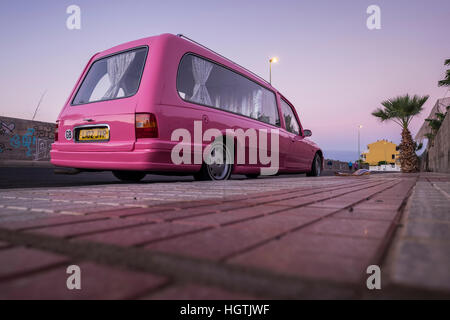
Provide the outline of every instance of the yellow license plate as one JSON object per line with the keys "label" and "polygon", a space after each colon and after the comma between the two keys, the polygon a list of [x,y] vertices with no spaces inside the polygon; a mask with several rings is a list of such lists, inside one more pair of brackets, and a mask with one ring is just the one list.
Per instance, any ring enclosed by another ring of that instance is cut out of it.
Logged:
{"label": "yellow license plate", "polygon": [[87,129],[81,129],[79,133],[79,141],[105,141],[109,140],[109,129],[107,128],[91,128]]}

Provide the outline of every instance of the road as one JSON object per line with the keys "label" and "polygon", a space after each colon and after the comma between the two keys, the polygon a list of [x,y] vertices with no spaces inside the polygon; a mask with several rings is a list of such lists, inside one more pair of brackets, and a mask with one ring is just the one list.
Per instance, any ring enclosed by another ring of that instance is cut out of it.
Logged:
{"label": "road", "polygon": [[[11,188],[30,188],[57,187],[84,186],[106,184],[104,185],[125,184],[114,177],[111,172],[86,172],[74,175],[55,174],[53,168],[13,167],[0,167],[0,189]],[[184,182],[193,181],[192,176],[172,176],[152,175],[148,174],[142,182],[143,183],[178,182]],[[232,179],[238,180],[247,179],[243,175],[234,175]],[[293,177],[306,176],[304,175],[285,175],[281,177]],[[325,171],[323,175],[332,175],[333,172]],[[265,177],[268,178],[279,178],[277,177]]]}
{"label": "road", "polygon": [[[124,184],[114,177],[111,172],[87,172],[74,175],[55,174],[53,168],[13,167],[0,167],[0,189],[9,188],[33,188],[56,187],[81,186],[97,185],[104,184],[109,185]],[[142,181],[145,183],[170,182],[192,181],[193,180],[191,176],[169,176],[149,175]]]}
{"label": "road", "polygon": [[[92,173],[73,176],[53,176],[51,169],[17,169],[5,168],[0,171],[2,178],[0,193],[0,299],[32,298],[37,299],[211,299],[348,298],[362,299],[381,298],[450,298],[450,215],[450,175],[429,173],[411,174],[380,174],[362,177],[325,177],[313,178],[295,175],[255,179],[236,179],[219,182],[197,182],[188,177],[172,177],[150,176],[142,183],[128,184],[116,181],[110,173]],[[67,267],[75,264],[82,269],[83,291],[69,291],[66,287]],[[372,265],[380,266],[383,286],[381,291],[370,291],[366,286],[367,268]]]}

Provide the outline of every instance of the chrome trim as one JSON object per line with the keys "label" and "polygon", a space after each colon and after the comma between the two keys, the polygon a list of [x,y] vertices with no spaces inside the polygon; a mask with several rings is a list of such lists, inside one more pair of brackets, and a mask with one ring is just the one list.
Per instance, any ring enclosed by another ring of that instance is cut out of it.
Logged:
{"label": "chrome trim", "polygon": [[[105,143],[110,141],[111,139],[111,134],[110,125],[106,124],[99,124],[84,125],[73,127],[73,142],[76,143]],[[91,128],[95,128],[98,127],[107,127],[109,131],[109,138],[108,140],[90,141],[77,141],[76,138],[77,137],[76,130],[81,129]]]}

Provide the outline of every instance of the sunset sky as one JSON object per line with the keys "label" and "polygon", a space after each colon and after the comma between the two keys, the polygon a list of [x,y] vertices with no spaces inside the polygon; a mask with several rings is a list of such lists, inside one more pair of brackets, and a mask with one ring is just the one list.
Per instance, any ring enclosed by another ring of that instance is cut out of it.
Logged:
{"label": "sunset sky", "polygon": [[[297,107],[303,126],[313,130],[313,139],[327,152],[353,152],[357,159],[357,126],[362,123],[362,150],[367,144],[380,139],[386,139],[399,143],[401,130],[394,124],[381,124],[369,114],[385,99],[407,93],[431,96],[422,115],[413,122],[411,128],[414,135],[438,98],[450,95],[447,89],[437,87],[437,81],[443,79],[445,71],[444,60],[450,58],[450,37],[448,23],[450,19],[450,0],[355,0],[351,1],[293,0],[266,1],[262,0],[153,1],[75,0],[68,1],[40,0],[35,1],[5,0],[0,2],[0,34],[3,45],[0,54],[1,85],[0,115],[30,119],[41,95],[46,92],[36,119],[54,122],[88,59],[95,53],[124,42],[161,33],[183,33],[217,51],[265,78],[269,76],[269,57],[278,56],[280,62],[273,66],[273,84]],[[81,7],[81,30],[67,30],[66,25],[66,9],[71,3]],[[370,30],[366,27],[367,7],[373,3],[381,7],[381,30]]]}

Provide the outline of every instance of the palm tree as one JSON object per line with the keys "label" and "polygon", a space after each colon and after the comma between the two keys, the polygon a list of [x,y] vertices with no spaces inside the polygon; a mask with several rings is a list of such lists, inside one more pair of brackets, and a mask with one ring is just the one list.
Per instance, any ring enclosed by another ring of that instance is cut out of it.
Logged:
{"label": "palm tree", "polygon": [[[438,83],[438,86],[450,86],[450,70],[449,68],[446,72],[446,75],[444,80],[440,80]],[[450,59],[446,59],[448,60],[445,60],[444,65],[446,65],[450,66]]]}
{"label": "palm tree", "polygon": [[402,172],[414,172],[418,171],[418,159],[415,153],[415,145],[408,127],[412,119],[422,111],[424,103],[428,100],[429,96],[427,95],[422,97],[415,95],[411,98],[408,94],[387,100],[381,103],[384,108],[378,108],[371,114],[380,119],[381,122],[388,121],[393,121],[402,127],[402,135],[401,144],[399,145],[400,151],[400,160]]}

